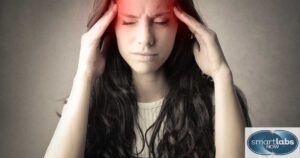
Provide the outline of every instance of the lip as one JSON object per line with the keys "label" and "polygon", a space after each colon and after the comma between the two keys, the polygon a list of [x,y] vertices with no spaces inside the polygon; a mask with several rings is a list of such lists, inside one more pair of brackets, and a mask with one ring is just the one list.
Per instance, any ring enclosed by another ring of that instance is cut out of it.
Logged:
{"label": "lip", "polygon": [[131,53],[135,55],[148,56],[155,56],[159,54],[156,53]]}
{"label": "lip", "polygon": [[153,53],[147,52],[149,53],[145,52],[147,53],[131,53],[134,55],[138,61],[146,62],[150,62],[156,60],[158,56],[158,55],[157,53]]}

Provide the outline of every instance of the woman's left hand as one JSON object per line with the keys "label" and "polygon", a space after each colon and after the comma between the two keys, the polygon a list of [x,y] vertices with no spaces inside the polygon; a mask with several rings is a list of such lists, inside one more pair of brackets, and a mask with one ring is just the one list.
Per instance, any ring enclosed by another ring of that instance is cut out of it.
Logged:
{"label": "woman's left hand", "polygon": [[187,25],[191,32],[193,33],[195,38],[196,38],[196,42],[194,44],[194,50],[193,50],[195,58],[197,64],[200,68],[205,74],[211,76],[214,80],[217,75],[225,71],[227,72],[231,70],[230,69],[228,65],[220,45],[217,36],[215,32],[208,28],[180,9],[174,7],[174,12],[178,19]]}

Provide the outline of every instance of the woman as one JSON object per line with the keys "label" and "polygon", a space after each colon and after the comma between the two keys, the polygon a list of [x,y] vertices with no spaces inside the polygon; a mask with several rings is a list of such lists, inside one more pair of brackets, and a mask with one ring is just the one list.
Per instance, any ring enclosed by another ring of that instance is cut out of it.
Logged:
{"label": "woman", "polygon": [[88,24],[88,31],[82,36],[79,62],[72,89],[53,137],[47,150],[45,157],[88,157],[158,157],[171,158],[175,157],[212,158],[237,158],[244,157],[244,126],[251,126],[246,107],[241,98],[236,92],[233,82],[233,77],[228,64],[226,61],[216,35],[213,31],[206,27],[196,11],[192,0],[119,0],[115,2],[108,0],[96,0],[91,18]]}

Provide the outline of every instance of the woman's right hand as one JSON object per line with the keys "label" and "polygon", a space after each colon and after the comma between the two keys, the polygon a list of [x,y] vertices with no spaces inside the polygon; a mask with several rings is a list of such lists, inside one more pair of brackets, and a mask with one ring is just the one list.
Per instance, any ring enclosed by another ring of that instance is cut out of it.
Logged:
{"label": "woman's right hand", "polygon": [[91,29],[82,35],[81,40],[81,45],[79,59],[78,67],[77,69],[76,76],[84,77],[85,78],[87,77],[93,81],[103,73],[105,66],[106,62],[105,59],[105,55],[102,53],[106,53],[104,48],[106,43],[103,43],[104,46],[102,46],[101,50],[99,49],[101,40],[103,40],[102,37],[105,31],[111,22],[114,18],[117,12],[117,5],[112,2],[111,3],[109,9],[104,14],[91,28]]}

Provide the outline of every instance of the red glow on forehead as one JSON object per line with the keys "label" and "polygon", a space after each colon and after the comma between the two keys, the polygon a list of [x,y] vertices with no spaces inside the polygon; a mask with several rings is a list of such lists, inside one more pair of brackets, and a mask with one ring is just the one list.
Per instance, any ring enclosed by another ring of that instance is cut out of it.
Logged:
{"label": "red glow on forehead", "polygon": [[160,13],[169,12],[173,12],[174,1],[172,0],[117,0],[118,10],[119,13],[129,14],[130,15],[139,16],[142,14],[146,12],[149,14],[154,15]]}

